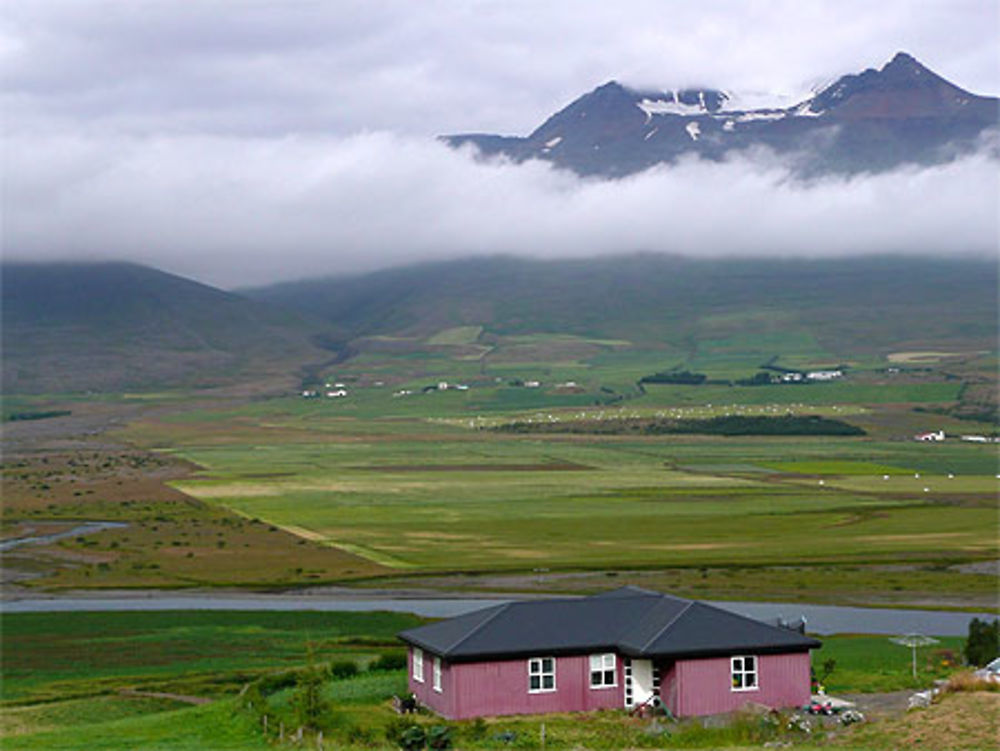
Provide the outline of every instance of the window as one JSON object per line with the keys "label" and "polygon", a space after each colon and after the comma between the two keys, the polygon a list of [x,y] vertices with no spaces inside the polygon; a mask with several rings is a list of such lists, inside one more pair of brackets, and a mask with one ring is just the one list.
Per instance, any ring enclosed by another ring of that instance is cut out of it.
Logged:
{"label": "window", "polygon": [[757,690],[758,684],[756,658],[753,656],[738,656],[731,658],[731,683],[733,691]]}
{"label": "window", "polygon": [[556,690],[555,675],[555,658],[549,657],[544,658],[533,658],[528,660],[529,686],[529,693],[550,692]]}
{"label": "window", "polygon": [[590,688],[596,688],[611,687],[616,686],[616,658],[614,653],[590,655]]}
{"label": "window", "polygon": [[438,692],[442,692],[442,680],[441,663],[440,658],[434,656],[433,663],[433,689]]}
{"label": "window", "polygon": [[412,651],[412,663],[413,679],[418,682],[424,682],[423,667],[423,652],[421,648],[414,647]]}

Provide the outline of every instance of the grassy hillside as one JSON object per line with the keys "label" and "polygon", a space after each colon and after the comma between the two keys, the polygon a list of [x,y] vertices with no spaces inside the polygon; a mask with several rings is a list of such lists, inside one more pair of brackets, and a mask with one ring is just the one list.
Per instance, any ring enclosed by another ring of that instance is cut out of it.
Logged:
{"label": "grassy hillside", "polygon": [[203,387],[275,374],[293,374],[302,363],[331,357],[310,341],[322,328],[299,314],[259,303],[186,279],[132,264],[105,263],[97,264],[5,264],[3,268],[3,379],[5,392],[98,391],[171,387]]}
{"label": "grassy hillside", "polygon": [[539,261],[499,257],[430,264],[388,270],[354,278],[333,278],[278,285],[248,292],[254,298],[294,306],[336,322],[352,336],[386,335],[427,336],[450,328],[484,326],[478,340],[489,344],[489,336],[559,333],[673,347],[694,354],[704,342],[750,335],[760,338],[761,352],[775,350],[775,340],[803,339],[832,357],[938,343],[993,347],[995,340],[997,265],[992,261],[931,259],[902,256],[835,260],[698,260],[651,254],[581,260]]}

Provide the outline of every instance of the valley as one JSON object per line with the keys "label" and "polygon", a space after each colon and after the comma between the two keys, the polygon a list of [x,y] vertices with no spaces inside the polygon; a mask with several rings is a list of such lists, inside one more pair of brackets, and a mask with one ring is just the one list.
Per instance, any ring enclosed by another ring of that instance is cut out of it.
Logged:
{"label": "valley", "polygon": [[[306,335],[307,347],[261,358],[252,351],[200,384],[166,376],[191,353],[161,344],[156,377],[143,373],[121,390],[46,392],[18,388],[4,397],[3,598],[128,598],[167,604],[172,594],[217,600],[243,596],[367,599],[574,596],[631,584],[695,599],[930,609],[968,617],[997,610],[996,347],[990,336],[995,268],[986,263],[831,262],[823,268],[825,296],[802,297],[817,266],[744,267],[723,278],[717,268],[679,269],[674,262],[638,257],[598,316],[588,313],[590,295],[609,282],[604,261],[580,265],[580,285],[550,286],[566,271],[505,259],[491,261],[489,279],[469,265],[417,267],[390,280],[409,294],[386,292],[384,273],[361,279],[362,294],[379,306],[344,308],[342,279],[254,292],[254,316],[290,316],[282,341]],[[96,748],[242,749],[294,743],[298,687],[318,664],[330,714],[320,721],[328,743],[357,748],[392,747],[403,728],[390,703],[407,689],[395,632],[422,620],[410,614],[151,610],[147,612],[4,613],[3,742],[12,748],[72,749],[85,737]],[[869,700],[953,674],[961,637],[941,635],[938,648],[923,655],[918,681],[885,636],[827,636],[812,664],[834,660],[829,689]],[[614,748],[650,742],[643,722],[610,714],[584,724],[551,715],[542,720],[552,747]],[[535,718],[452,725],[462,748],[494,748],[493,736],[510,732],[534,747],[541,727]],[[762,743],[775,732],[737,725],[711,730],[696,723],[671,726],[675,746]],[[101,373],[102,348],[115,337],[105,332],[62,351],[66,374]],[[891,748],[892,719],[862,728],[864,748]],[[6,367],[45,368],[49,354],[18,347]],[[251,319],[224,334],[237,352],[256,327]],[[516,301],[514,270],[539,273]],[[909,292],[877,297],[903,273]],[[947,700],[963,713],[982,698],[977,694]],[[972,722],[963,735],[973,746],[989,727]],[[951,304],[954,284],[966,284],[965,306]],[[703,299],[684,290],[707,276]],[[211,319],[212,294],[197,294]]]}

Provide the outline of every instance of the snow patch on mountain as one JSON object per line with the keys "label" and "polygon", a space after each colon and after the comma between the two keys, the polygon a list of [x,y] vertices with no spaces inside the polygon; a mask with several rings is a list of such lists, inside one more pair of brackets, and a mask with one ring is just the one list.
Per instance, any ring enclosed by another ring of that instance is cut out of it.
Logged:
{"label": "snow patch on mountain", "polygon": [[762,110],[760,111],[751,111],[735,115],[731,119],[737,122],[768,121],[782,119],[787,115],[787,111]]}
{"label": "snow patch on mountain", "polygon": [[706,114],[707,110],[704,104],[704,96],[700,93],[699,104],[686,104],[677,100],[675,92],[673,100],[644,98],[635,105],[646,114],[647,122],[655,115],[669,115],[689,116]]}

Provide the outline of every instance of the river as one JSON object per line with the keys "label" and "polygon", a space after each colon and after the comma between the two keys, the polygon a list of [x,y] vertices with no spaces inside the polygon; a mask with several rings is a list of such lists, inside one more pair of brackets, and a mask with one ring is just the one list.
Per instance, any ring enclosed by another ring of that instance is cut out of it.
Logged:
{"label": "river", "polygon": [[[63,539],[90,534],[110,529],[125,528],[129,524],[120,522],[100,521],[86,521],[65,531],[54,533],[32,535],[5,540],[0,543],[0,552],[5,552],[24,545],[31,545],[46,544]],[[44,526],[48,522],[36,522],[36,526]]]}
{"label": "river", "polygon": [[[314,595],[222,594],[176,594],[149,592],[116,596],[44,597],[11,598],[0,603],[0,613],[15,613],[102,611],[154,611],[173,610],[368,611],[379,610],[414,613],[426,617],[449,617],[513,600],[443,597],[330,597]],[[780,616],[790,620],[805,616],[809,632],[822,635],[838,633],[865,633],[890,635],[917,633],[938,636],[966,636],[971,618],[994,619],[996,615],[927,610],[870,608],[790,603],[716,601],[709,604],[749,617],[772,622]]]}

